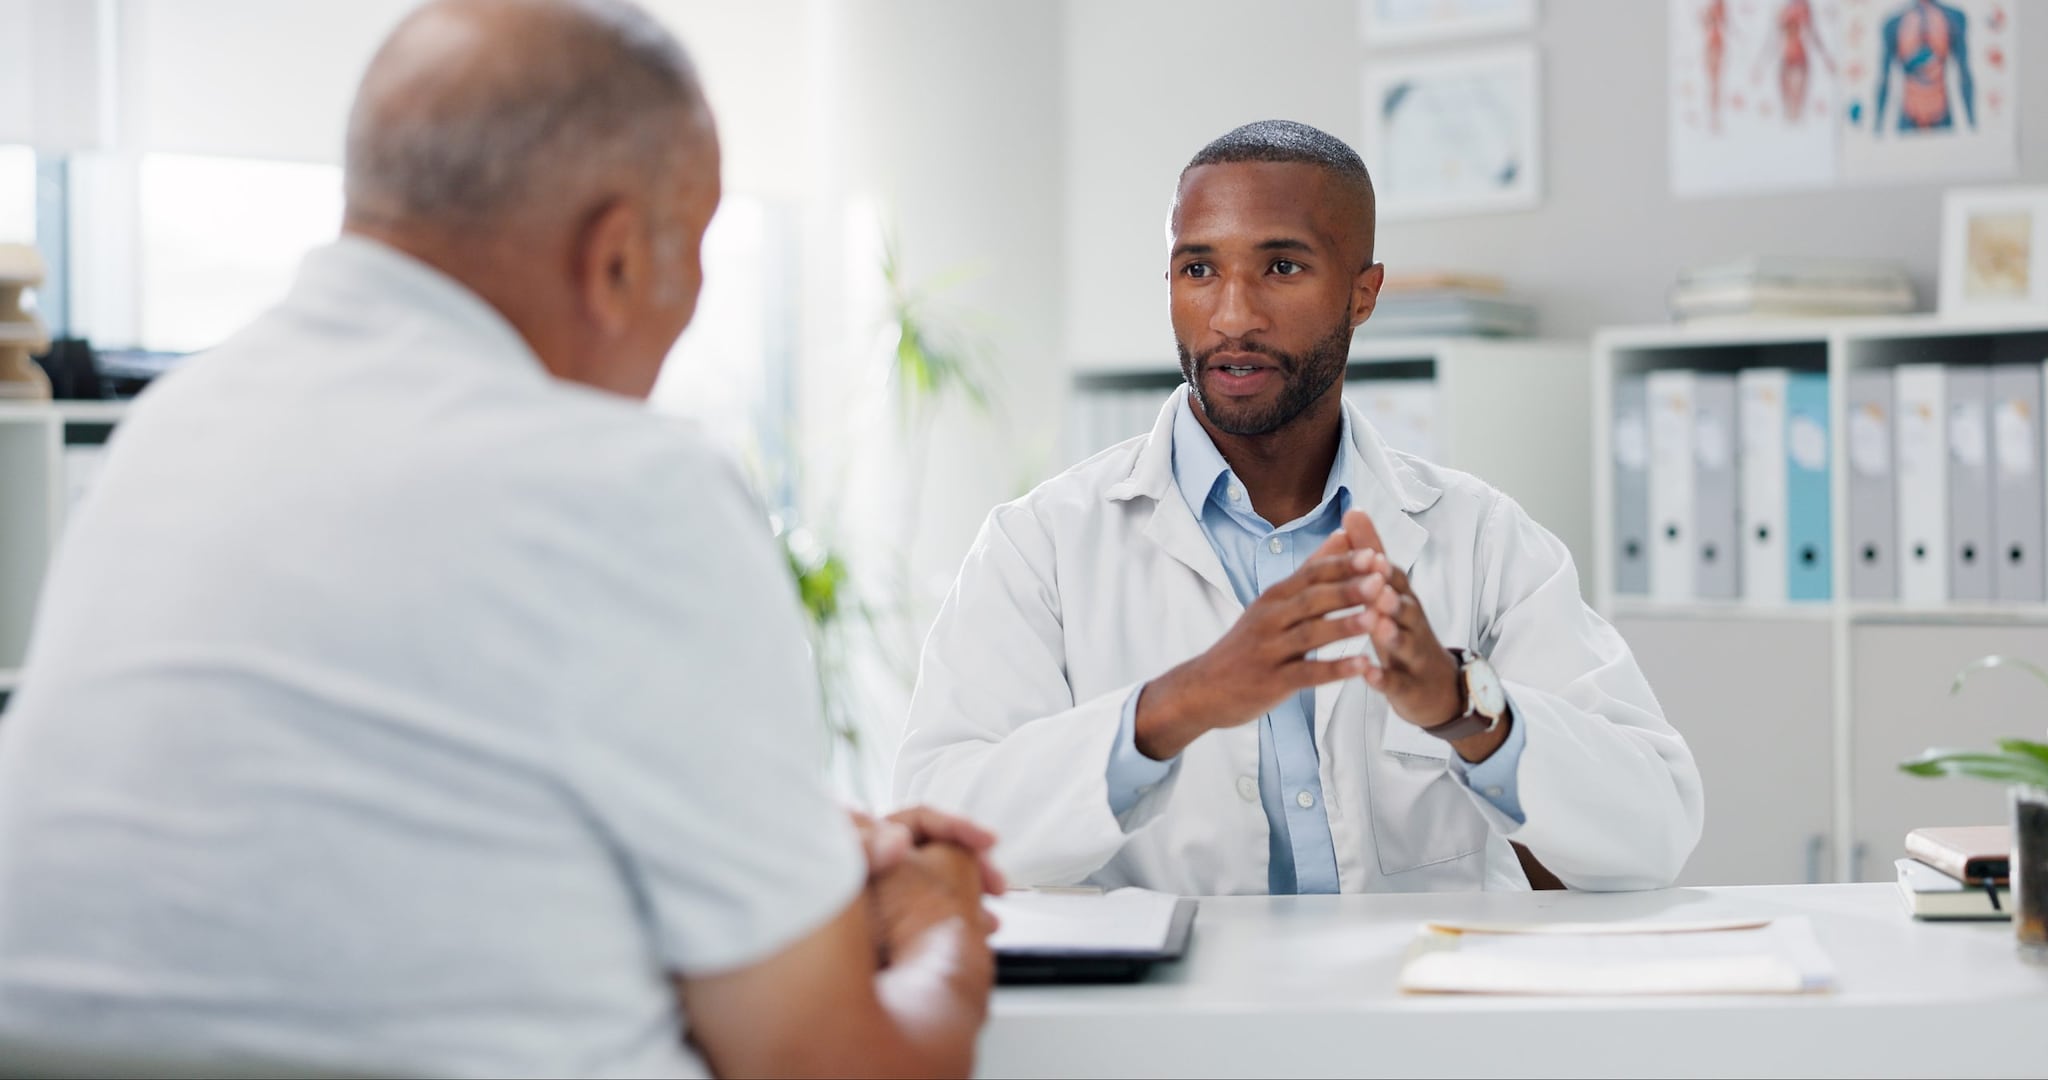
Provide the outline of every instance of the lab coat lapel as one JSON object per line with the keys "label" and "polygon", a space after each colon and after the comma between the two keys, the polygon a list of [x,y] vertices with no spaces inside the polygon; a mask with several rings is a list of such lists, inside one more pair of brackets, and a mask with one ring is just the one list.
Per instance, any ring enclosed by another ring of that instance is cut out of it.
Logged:
{"label": "lab coat lapel", "polygon": [[1228,600],[1231,608],[1242,610],[1239,601],[1217,554],[1174,483],[1172,459],[1172,440],[1175,420],[1188,392],[1184,385],[1168,397],[1127,479],[1111,486],[1105,496],[1112,501],[1126,501],[1142,497],[1150,499],[1152,506],[1141,532],[1177,561],[1192,569]]}

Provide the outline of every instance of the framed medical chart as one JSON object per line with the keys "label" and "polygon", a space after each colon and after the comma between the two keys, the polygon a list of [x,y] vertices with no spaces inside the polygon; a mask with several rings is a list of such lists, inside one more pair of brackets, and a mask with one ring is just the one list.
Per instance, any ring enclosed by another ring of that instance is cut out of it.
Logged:
{"label": "framed medical chart", "polygon": [[1533,46],[1518,45],[1399,60],[1368,59],[1363,72],[1364,157],[1374,176],[1380,217],[1396,219],[1524,209],[1538,205],[1541,195],[1539,56]]}
{"label": "framed medical chart", "polygon": [[1360,37],[1367,47],[1394,46],[1454,38],[1525,31],[1534,27],[1537,20],[1536,0],[1358,0]]}
{"label": "framed medical chart", "polygon": [[1943,314],[2048,316],[2048,185],[1952,189],[1945,193],[1939,287],[1939,309]]}

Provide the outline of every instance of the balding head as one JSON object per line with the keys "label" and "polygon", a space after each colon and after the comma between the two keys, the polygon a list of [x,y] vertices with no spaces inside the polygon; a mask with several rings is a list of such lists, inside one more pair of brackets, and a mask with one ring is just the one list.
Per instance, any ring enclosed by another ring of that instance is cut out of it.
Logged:
{"label": "balding head", "polygon": [[440,0],[422,7],[399,26],[375,55],[363,79],[348,125],[344,183],[350,220],[387,225],[415,222],[499,230],[510,220],[570,204],[607,186],[628,182],[652,183],[680,165],[678,132],[709,121],[691,64],[677,40],[641,9],[616,0]]}
{"label": "balding head", "polygon": [[719,200],[718,149],[713,122],[690,63],[677,40],[641,9],[623,0],[432,0],[401,23],[371,61],[351,114],[345,162],[346,231],[393,246],[459,280],[511,322],[544,365],[558,377],[633,396],[646,396],[676,338],[691,319],[702,282],[700,243]]}

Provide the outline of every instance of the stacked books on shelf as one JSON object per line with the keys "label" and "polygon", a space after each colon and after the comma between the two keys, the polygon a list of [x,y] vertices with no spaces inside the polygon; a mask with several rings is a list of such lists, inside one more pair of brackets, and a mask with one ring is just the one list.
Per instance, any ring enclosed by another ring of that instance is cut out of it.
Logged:
{"label": "stacked books on shelf", "polygon": [[1924,828],[1914,830],[1905,838],[1908,857],[1895,860],[1900,895],[1912,917],[1925,920],[2006,920],[2011,918],[2010,868],[2011,834],[2008,825]]}
{"label": "stacked books on shelf", "polygon": [[1668,299],[1675,319],[1686,322],[1713,320],[1755,320],[1900,314],[1914,310],[1914,294],[1902,266],[1890,260],[1756,256],[1692,267],[1682,272]]}
{"label": "stacked books on shelf", "polygon": [[1357,330],[1357,338],[1429,336],[1527,336],[1533,334],[1537,320],[1532,304],[1507,294],[1504,281],[1496,277],[1449,272],[1432,272],[1406,275],[1389,275],[1383,286],[1373,316]]}

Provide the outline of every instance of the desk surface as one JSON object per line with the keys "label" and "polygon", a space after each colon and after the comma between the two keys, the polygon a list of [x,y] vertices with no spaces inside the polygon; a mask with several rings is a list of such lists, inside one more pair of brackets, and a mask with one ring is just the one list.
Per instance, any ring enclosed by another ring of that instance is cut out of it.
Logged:
{"label": "desk surface", "polygon": [[[1187,957],[1130,986],[1002,988],[980,1044],[979,1071],[984,1076],[1473,1075],[2042,1075],[2048,1072],[2048,969],[2017,960],[2010,923],[1922,923],[1909,918],[1891,883],[1686,889],[1622,894],[1548,892],[1204,898]],[[1396,974],[1422,920],[1438,918],[1535,921],[1664,920],[1807,915],[1838,974],[1837,992],[1802,996],[1567,998],[1403,996],[1394,989]]]}

